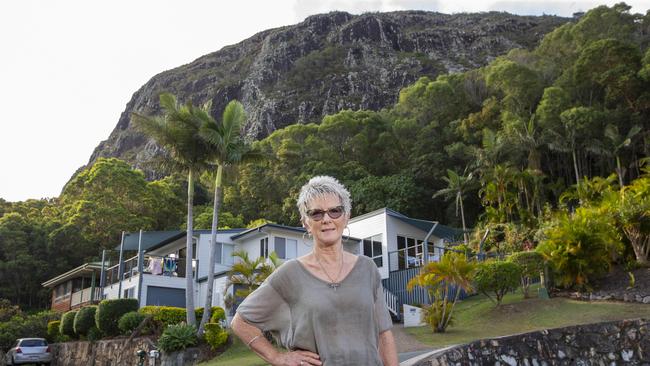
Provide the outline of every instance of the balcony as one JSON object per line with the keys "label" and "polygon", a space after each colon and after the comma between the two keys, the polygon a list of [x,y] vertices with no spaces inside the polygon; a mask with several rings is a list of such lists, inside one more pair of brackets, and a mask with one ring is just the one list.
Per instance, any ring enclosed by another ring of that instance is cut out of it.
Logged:
{"label": "balcony", "polygon": [[[185,278],[185,266],[187,262],[185,258],[178,258],[171,256],[155,256],[145,255],[143,263],[143,273],[156,276],[163,276],[179,278]],[[122,280],[126,280],[138,275],[138,255],[124,261],[123,268]],[[109,286],[119,282],[119,263],[106,269],[106,277],[105,286]],[[195,279],[198,266],[198,260],[192,260],[192,275]]]}
{"label": "balcony", "polygon": [[83,305],[92,303],[101,299],[101,290],[98,286],[94,290],[94,297],[92,291],[93,289],[91,287],[72,293],[70,307],[79,307]]}

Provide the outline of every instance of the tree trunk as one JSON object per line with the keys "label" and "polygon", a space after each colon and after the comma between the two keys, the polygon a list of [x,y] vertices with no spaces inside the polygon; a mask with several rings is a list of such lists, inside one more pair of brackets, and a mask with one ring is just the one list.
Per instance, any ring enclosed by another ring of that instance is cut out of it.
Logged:
{"label": "tree trunk", "polygon": [[185,265],[186,287],[186,319],[188,325],[196,325],[196,321],[194,301],[194,295],[192,270],[193,246],[193,206],[194,184],[194,171],[190,168],[188,176],[188,187],[187,210],[186,247],[186,261]]}
{"label": "tree trunk", "polygon": [[205,325],[211,317],[212,297],[214,286],[214,269],[216,262],[216,243],[218,223],[218,214],[220,209],[222,198],[222,180],[223,168],[220,163],[217,168],[217,172],[215,181],[215,185],[213,209],[213,218],[211,228],[211,238],[209,243],[210,247],[208,266],[207,288],[204,309],[201,321],[197,332],[199,336],[203,334]]}
{"label": "tree trunk", "polygon": [[572,149],[572,155],[574,168],[576,181],[576,184],[579,184],[580,180],[580,176],[578,167],[576,154],[575,149]]}
{"label": "tree trunk", "polygon": [[463,230],[464,244],[467,245],[468,243],[468,235],[466,231],[466,223],[464,213],[463,202],[462,197],[462,193],[461,191],[459,200],[460,202],[460,207],[462,224]]}

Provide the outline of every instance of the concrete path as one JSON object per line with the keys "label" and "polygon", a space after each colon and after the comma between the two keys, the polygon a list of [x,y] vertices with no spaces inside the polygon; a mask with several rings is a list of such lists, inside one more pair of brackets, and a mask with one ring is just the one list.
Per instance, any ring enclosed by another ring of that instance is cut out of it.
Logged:
{"label": "concrete path", "polygon": [[421,343],[414,337],[407,333],[404,329],[403,324],[399,323],[394,323],[392,330],[395,339],[400,365],[410,365],[411,361],[420,359],[423,355],[428,354],[434,351],[433,347]]}

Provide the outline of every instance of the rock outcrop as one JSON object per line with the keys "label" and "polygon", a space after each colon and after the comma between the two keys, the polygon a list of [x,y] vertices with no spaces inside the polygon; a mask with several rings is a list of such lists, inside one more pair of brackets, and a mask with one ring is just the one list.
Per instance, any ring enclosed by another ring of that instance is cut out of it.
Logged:
{"label": "rock outcrop", "polygon": [[218,117],[229,100],[236,99],[242,102],[248,115],[246,133],[253,138],[261,138],[280,128],[296,123],[320,122],[322,116],[346,109],[364,109],[377,110],[394,104],[400,89],[423,76],[435,77],[440,74],[458,72],[482,66],[513,48],[533,48],[544,35],[569,19],[549,16],[518,16],[505,13],[456,14],[452,15],[419,11],[358,14],[339,12],[310,16],[299,24],[263,31],[246,40],[202,57],[189,64],[156,75],[133,95],[108,139],[100,143],[90,158],[89,165],[100,157],[118,157],[140,168],[159,152],[158,146],[130,126],[130,114],[135,111],[146,114],[159,114],[158,95],[165,90],[177,95],[181,101],[191,100],[196,105],[212,100],[212,114]]}

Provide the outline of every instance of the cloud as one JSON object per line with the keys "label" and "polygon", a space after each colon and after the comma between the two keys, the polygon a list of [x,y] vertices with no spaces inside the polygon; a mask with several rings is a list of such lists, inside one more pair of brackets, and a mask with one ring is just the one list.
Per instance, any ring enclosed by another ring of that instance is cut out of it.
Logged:
{"label": "cloud", "polygon": [[555,15],[569,17],[576,12],[586,11],[599,5],[598,1],[527,1],[523,2],[521,1],[512,0],[508,1],[498,1],[494,2],[488,6],[488,10],[502,11],[522,15]]}

